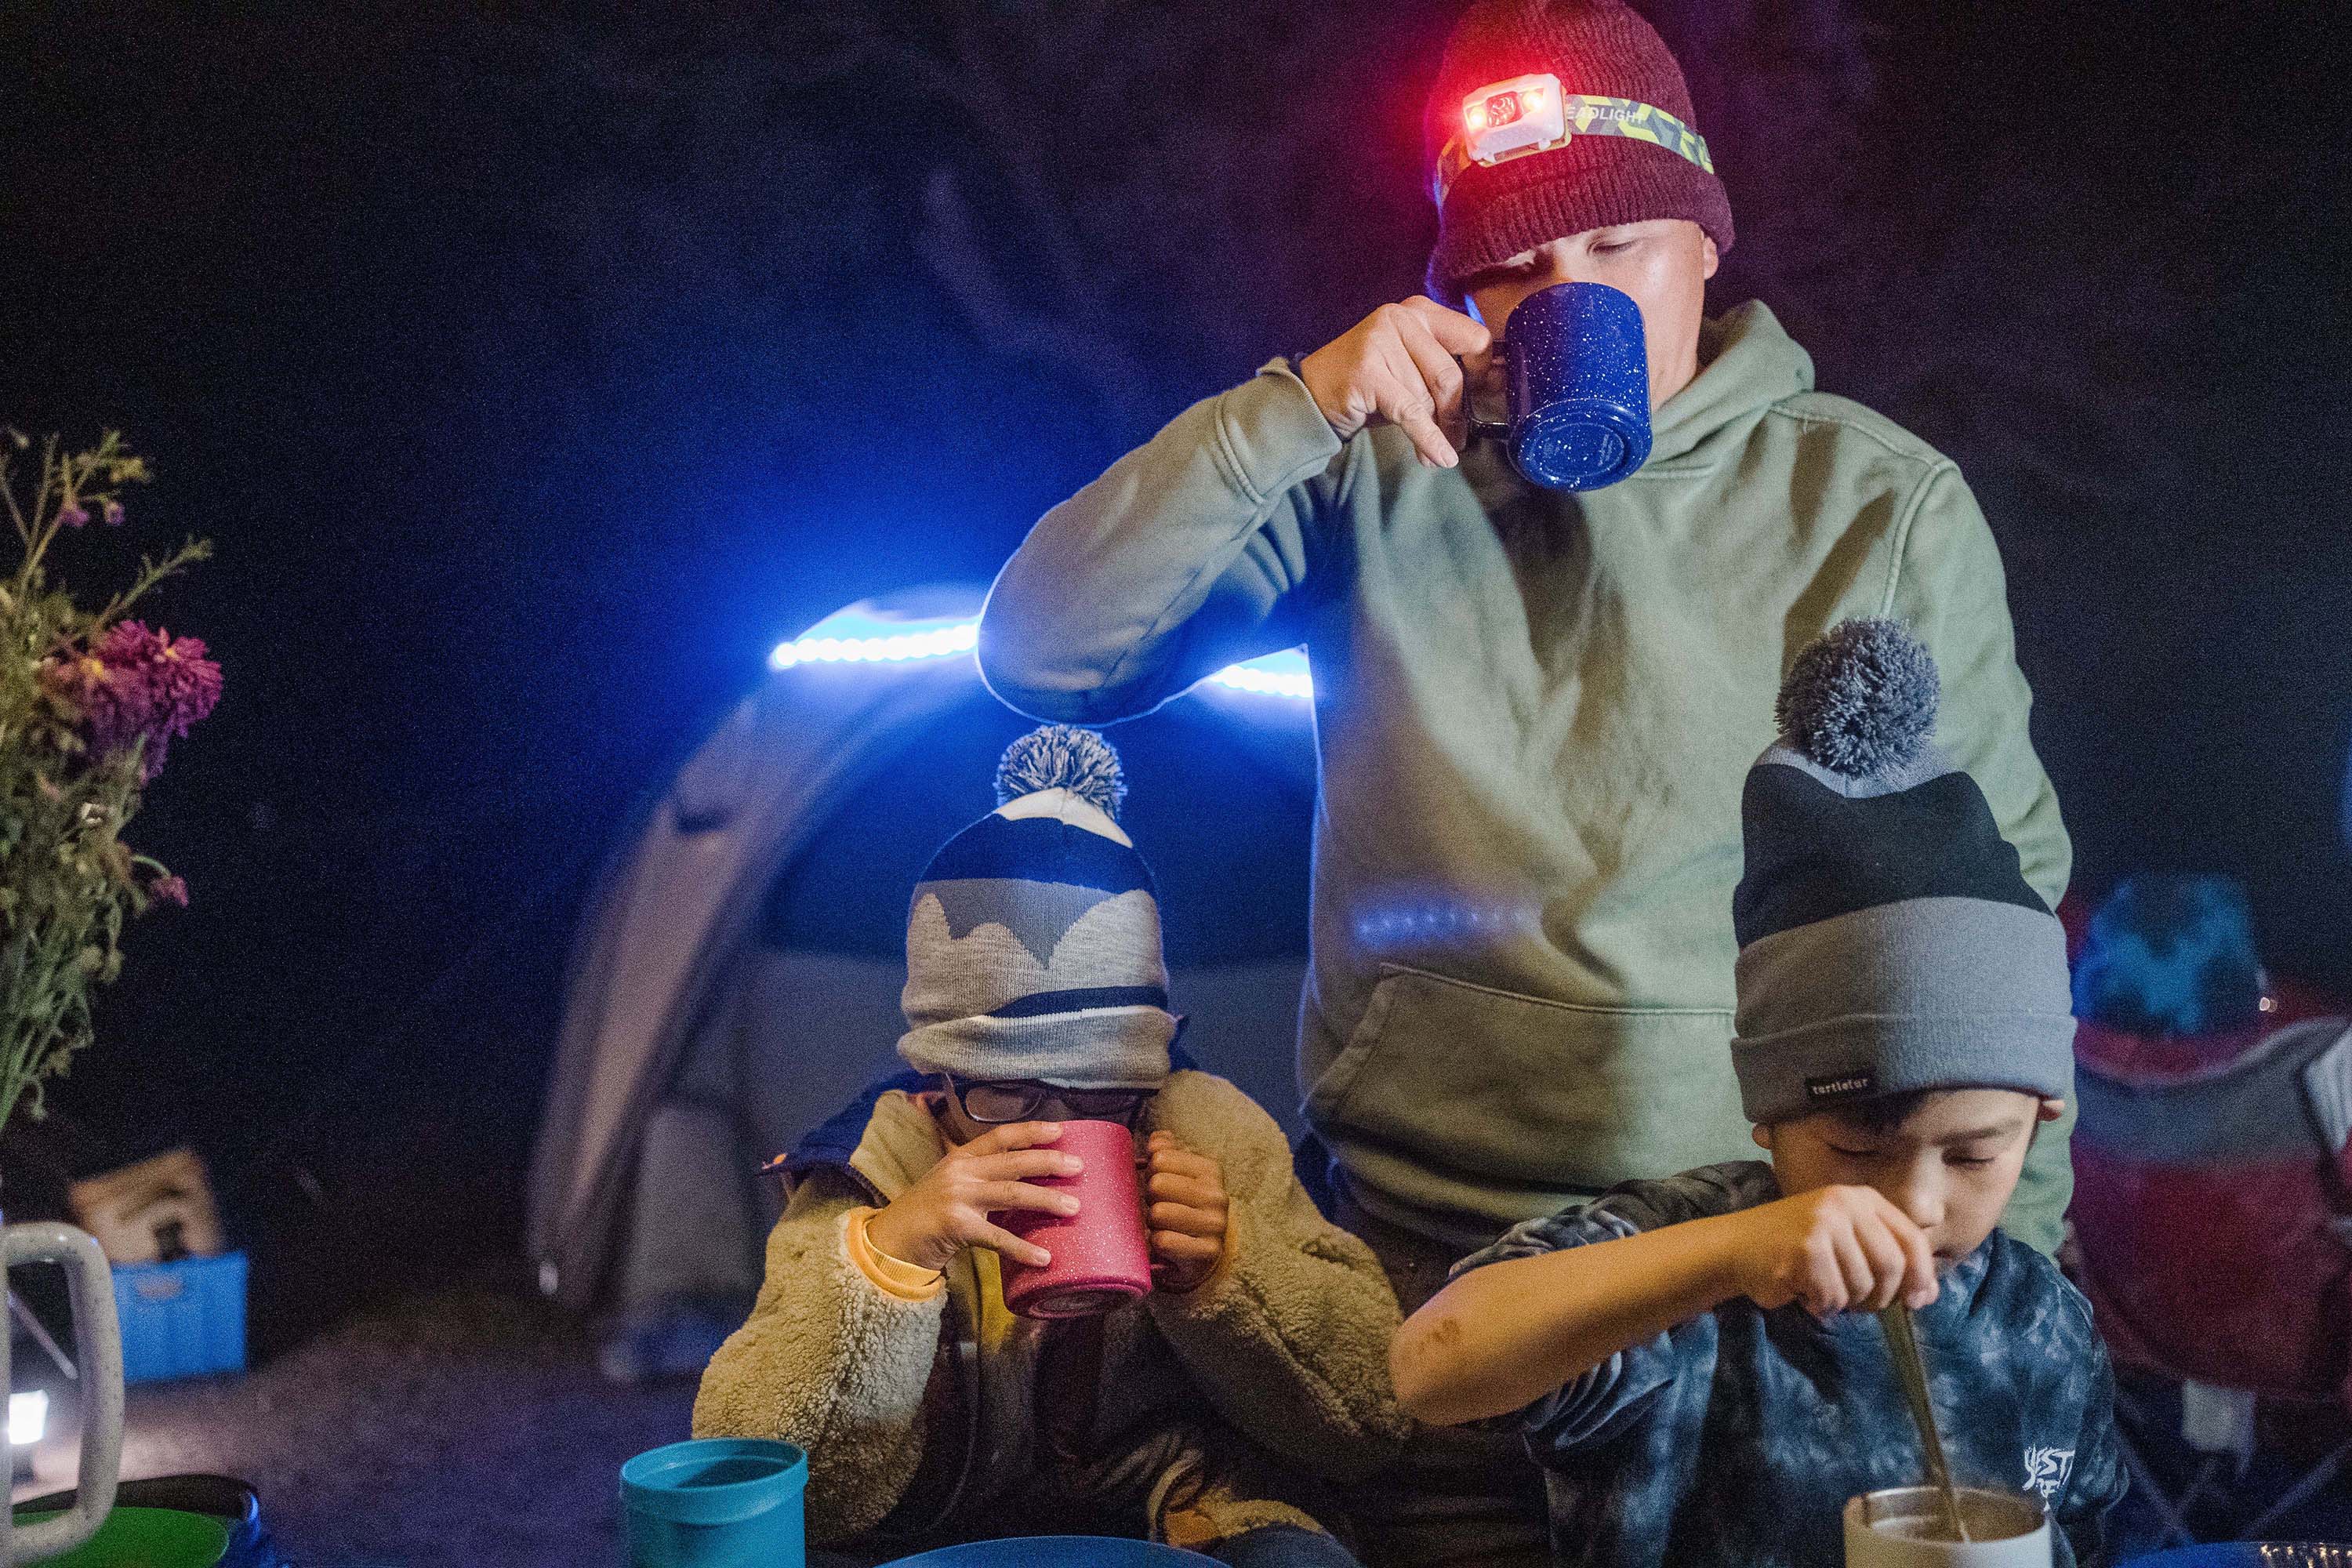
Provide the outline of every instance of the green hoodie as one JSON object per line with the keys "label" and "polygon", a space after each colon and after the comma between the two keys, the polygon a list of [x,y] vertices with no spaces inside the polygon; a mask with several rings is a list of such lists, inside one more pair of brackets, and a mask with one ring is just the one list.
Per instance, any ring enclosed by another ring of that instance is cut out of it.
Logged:
{"label": "green hoodie", "polygon": [[[2054,906],[2067,881],[2071,852],[2052,785],[2033,752],[1996,543],[1955,464],[1884,417],[1812,387],[1811,359],[1759,302],[1706,323],[1697,377],[1656,412],[1651,457],[1630,479],[1580,496],[1531,488],[1486,443],[1454,470],[1425,469],[1393,426],[1339,441],[1300,382],[1282,363],[1192,408],[1041,521],[995,583],[980,631],[981,666],[1000,697],[1037,718],[1098,724],[1147,712],[1227,663],[1305,642],[1312,666],[1321,779],[1299,1066],[1307,1114],[1364,1207],[1392,1223],[1465,1247],[1612,1184],[1754,1155],[1729,1063],[1741,788],[1749,764],[1774,738],[1774,695],[1797,651],[1847,616],[1900,616],[1937,658],[1945,686],[1937,738],[1979,783],[2036,889]],[[2022,1240],[2053,1248],[2072,1184],[2063,1124],[2039,1141],[2005,1222]]]}

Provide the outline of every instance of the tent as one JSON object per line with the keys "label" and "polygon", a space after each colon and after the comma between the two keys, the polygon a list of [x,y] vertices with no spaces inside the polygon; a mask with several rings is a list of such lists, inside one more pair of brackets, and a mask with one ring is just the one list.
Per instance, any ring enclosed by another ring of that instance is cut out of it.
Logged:
{"label": "tent", "polygon": [[[915,879],[941,841],[992,806],[993,765],[1004,744],[1031,726],[985,690],[971,656],[982,590],[968,586],[916,590],[849,607],[775,650],[769,677],[693,754],[629,832],[588,901],[529,1189],[528,1243],[543,1289],[570,1306],[641,1323],[684,1301],[737,1312],[755,1289],[778,1194],[755,1171],[897,1062],[905,911]],[[1122,820],[1159,878],[1174,1006],[1191,1018],[1183,1043],[1202,1066],[1234,1079],[1296,1131],[1294,1041],[1307,936],[1307,887],[1315,764],[1305,658],[1295,651],[1229,668],[1158,712],[1114,730],[1131,788]]]}

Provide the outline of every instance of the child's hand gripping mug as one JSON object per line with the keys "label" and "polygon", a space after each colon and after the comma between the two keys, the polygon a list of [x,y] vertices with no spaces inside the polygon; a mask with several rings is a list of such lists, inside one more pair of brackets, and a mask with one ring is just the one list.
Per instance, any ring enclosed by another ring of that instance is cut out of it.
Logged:
{"label": "child's hand gripping mug", "polygon": [[1530,483],[1555,489],[1589,490],[1614,483],[1635,472],[1649,455],[1652,443],[1645,336],[1638,304],[1622,290],[1599,283],[1568,282],[1543,289],[1519,302],[1507,318],[1507,337],[1493,345],[1505,378],[1507,421],[1471,421],[1470,434],[1501,439],[1514,466]]}
{"label": "child's hand gripping mug", "polygon": [[1030,1178],[1034,1185],[1070,1191],[1079,1199],[1079,1213],[1067,1217],[1034,1211],[1006,1212],[993,1216],[1003,1227],[1047,1250],[1051,1264],[1038,1269],[1002,1260],[1007,1306],[1014,1314],[1040,1320],[1081,1317],[1108,1311],[1146,1294],[1150,1289],[1150,1260],[1139,1195],[1133,1133],[1122,1123],[1095,1120],[1063,1121],[1055,1150],[1079,1157],[1082,1170],[1076,1176]]}

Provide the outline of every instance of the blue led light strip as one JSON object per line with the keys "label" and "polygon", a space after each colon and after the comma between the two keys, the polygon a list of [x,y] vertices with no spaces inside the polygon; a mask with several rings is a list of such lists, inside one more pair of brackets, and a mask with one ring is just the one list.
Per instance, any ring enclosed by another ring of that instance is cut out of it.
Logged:
{"label": "blue led light strip", "polygon": [[[778,645],[768,658],[771,668],[781,673],[806,664],[861,663],[897,665],[971,655],[977,645],[978,621],[931,622],[897,625],[836,615],[799,637]],[[1305,700],[1312,697],[1312,681],[1304,655],[1293,648],[1226,667],[1208,678],[1213,683],[1243,692]]]}

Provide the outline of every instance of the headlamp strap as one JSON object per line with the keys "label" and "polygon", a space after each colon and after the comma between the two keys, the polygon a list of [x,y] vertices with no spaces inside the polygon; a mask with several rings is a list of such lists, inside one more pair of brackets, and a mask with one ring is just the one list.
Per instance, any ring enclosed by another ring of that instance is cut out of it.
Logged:
{"label": "headlamp strap", "polygon": [[[1564,132],[1558,139],[1511,150],[1490,161],[1496,163],[1567,146],[1578,135],[1614,135],[1661,145],[1711,174],[1714,169],[1705,139],[1686,123],[1657,106],[1621,98],[1570,94],[1562,96]],[[1441,207],[1455,179],[1475,160],[1465,139],[1457,133],[1439,153],[1433,179],[1433,196]]]}

